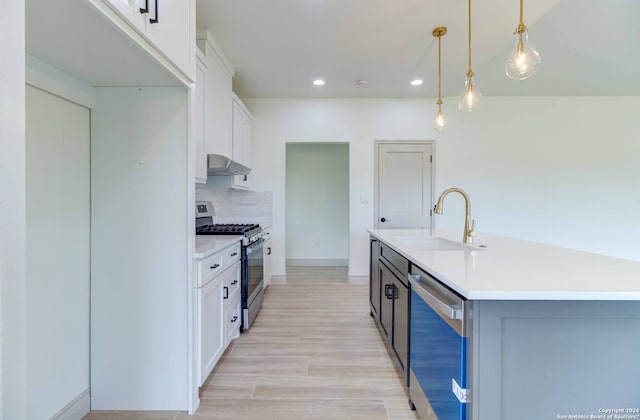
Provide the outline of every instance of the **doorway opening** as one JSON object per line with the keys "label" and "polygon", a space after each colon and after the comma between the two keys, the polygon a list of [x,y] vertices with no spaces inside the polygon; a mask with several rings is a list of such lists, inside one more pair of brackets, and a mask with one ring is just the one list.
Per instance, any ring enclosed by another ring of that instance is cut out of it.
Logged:
{"label": "doorway opening", "polygon": [[349,143],[328,143],[286,143],[286,161],[285,248],[287,275],[287,282],[312,280],[347,281],[349,256]]}

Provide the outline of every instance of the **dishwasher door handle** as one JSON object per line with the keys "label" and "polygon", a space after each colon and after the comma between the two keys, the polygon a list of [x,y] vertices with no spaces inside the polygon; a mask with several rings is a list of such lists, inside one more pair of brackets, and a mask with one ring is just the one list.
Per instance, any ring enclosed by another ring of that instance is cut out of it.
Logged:
{"label": "dishwasher door handle", "polygon": [[452,306],[447,303],[443,302],[423,287],[419,286],[420,279],[420,275],[416,275],[408,274],[408,279],[410,283],[414,283],[416,285],[411,290],[415,291],[428,305],[437,310],[452,320],[459,320],[463,319],[463,313],[462,309]]}

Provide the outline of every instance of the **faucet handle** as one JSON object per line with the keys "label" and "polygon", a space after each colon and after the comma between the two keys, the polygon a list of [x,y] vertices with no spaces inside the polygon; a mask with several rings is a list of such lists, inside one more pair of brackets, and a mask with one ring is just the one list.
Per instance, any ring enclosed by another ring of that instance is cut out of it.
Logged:
{"label": "faucet handle", "polygon": [[468,235],[473,237],[474,236],[476,235],[475,228],[475,219],[472,219],[471,221],[469,230]]}

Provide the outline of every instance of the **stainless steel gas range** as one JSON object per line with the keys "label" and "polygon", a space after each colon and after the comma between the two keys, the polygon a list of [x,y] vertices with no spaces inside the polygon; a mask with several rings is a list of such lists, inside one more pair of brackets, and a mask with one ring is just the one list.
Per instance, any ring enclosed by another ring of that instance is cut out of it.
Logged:
{"label": "stainless steel gas range", "polygon": [[198,201],[196,205],[196,235],[236,235],[242,237],[241,280],[242,326],[241,331],[249,328],[255,319],[262,305],[264,293],[264,274],[263,247],[264,241],[260,225],[251,223],[243,224],[213,224],[214,209],[212,203]]}

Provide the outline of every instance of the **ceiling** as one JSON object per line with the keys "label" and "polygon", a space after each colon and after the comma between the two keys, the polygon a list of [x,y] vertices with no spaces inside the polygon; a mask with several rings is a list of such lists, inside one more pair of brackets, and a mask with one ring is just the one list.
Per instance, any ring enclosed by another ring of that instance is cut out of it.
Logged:
{"label": "ceiling", "polygon": [[[442,96],[457,96],[462,88],[467,67],[467,0],[197,0],[197,27],[209,30],[235,69],[234,90],[243,97],[437,97],[437,41],[431,33],[436,26],[446,26],[449,32],[442,38]],[[504,76],[504,62],[512,47],[514,30],[518,22],[519,0],[483,0],[472,2],[472,62],[478,87],[485,96],[583,96],[640,95],[640,55],[637,50],[640,45],[640,0],[525,0],[524,20],[529,28],[529,39],[542,56],[542,64],[537,74],[527,81],[513,81]],[[409,81],[416,77],[425,79],[421,87],[411,87]],[[314,78],[324,78],[327,85],[320,87],[311,85]],[[366,81],[364,86],[357,85],[358,79]]]}

